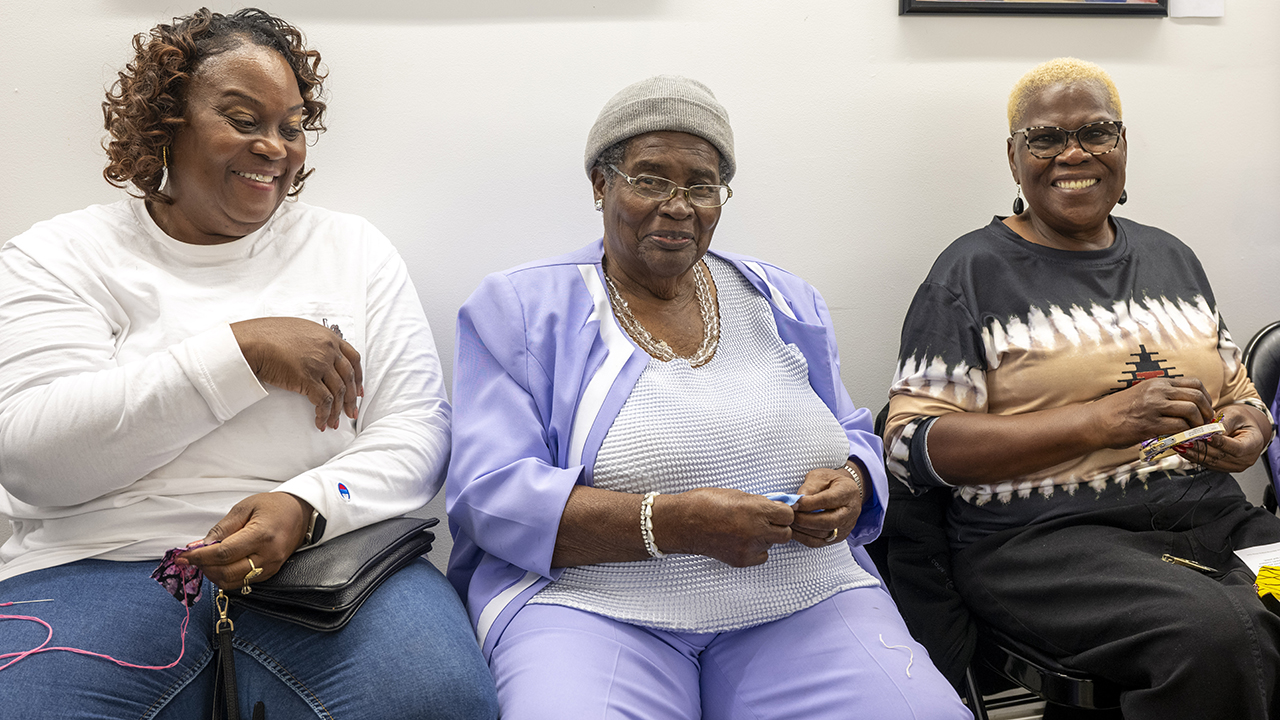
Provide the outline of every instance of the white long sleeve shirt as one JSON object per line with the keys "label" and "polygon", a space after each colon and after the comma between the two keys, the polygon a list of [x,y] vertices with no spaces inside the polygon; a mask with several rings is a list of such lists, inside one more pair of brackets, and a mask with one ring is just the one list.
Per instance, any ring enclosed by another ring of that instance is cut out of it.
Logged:
{"label": "white long sleeve shirt", "polygon": [[[259,231],[230,243],[204,247],[175,241],[160,230],[138,199],[68,213],[35,226],[0,248],[0,513],[12,519],[13,535],[0,549],[0,579],[85,558],[132,560],[159,558],[167,549],[198,539],[239,500],[258,492],[286,491],[311,503],[327,520],[326,538],[421,507],[439,490],[448,458],[450,413],[433,338],[404,263],[386,238],[362,218],[289,202]],[[317,431],[313,406],[304,396],[257,382],[229,328],[231,322],[269,316],[301,317],[334,328],[361,353],[365,392],[357,423],[344,416],[338,430]]]}

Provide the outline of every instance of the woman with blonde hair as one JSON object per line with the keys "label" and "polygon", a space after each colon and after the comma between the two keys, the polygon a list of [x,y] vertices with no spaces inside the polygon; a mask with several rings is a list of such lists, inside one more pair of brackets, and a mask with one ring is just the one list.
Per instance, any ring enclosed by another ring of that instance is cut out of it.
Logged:
{"label": "woman with blonde hair", "polygon": [[[1111,680],[1125,689],[1121,706],[1125,718],[1264,718],[1279,713],[1280,618],[1268,611],[1253,588],[1253,576],[1232,551],[1280,540],[1280,519],[1250,505],[1231,474],[1253,465],[1274,434],[1273,421],[1245,373],[1239,351],[1218,314],[1211,287],[1193,251],[1170,234],[1111,214],[1126,198],[1127,133],[1115,84],[1097,65],[1063,57],[1035,68],[1018,82],[1009,101],[1008,162],[1019,193],[1012,214],[960,238],[943,252],[918,290],[906,317],[886,436],[889,471],[917,492],[947,487],[952,494],[947,521],[956,587],[980,620],[1076,669]],[[1143,454],[1143,442],[1220,421],[1223,432],[1160,455]]]}

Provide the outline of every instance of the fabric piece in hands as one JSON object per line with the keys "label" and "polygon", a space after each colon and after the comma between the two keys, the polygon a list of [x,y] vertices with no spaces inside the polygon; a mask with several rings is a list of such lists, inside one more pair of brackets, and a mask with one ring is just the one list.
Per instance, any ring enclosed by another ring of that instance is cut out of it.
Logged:
{"label": "fabric piece in hands", "polygon": [[171,549],[166,552],[157,568],[152,572],[151,577],[161,584],[167,591],[186,606],[190,607],[201,599],[204,574],[196,565],[178,565],[175,560],[186,551],[217,544],[218,540],[211,543],[197,543],[191,546]]}

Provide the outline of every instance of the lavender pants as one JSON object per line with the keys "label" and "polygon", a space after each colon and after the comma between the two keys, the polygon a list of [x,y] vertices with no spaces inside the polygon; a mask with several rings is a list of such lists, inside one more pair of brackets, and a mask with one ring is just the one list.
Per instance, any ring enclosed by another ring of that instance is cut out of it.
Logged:
{"label": "lavender pants", "polygon": [[770,623],[737,631],[699,634],[663,631],[632,625],[580,610],[556,605],[526,605],[513,619],[494,648],[490,660],[503,720],[580,718],[654,720],[708,718],[846,720],[851,717],[924,720],[972,718],[953,689],[931,663],[925,650],[911,638],[889,595],[878,586],[845,591],[811,607]]}

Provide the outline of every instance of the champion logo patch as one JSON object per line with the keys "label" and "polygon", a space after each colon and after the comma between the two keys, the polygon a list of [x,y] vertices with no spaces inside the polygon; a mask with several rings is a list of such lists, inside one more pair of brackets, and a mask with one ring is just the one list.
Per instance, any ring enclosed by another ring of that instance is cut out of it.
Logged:
{"label": "champion logo patch", "polygon": [[351,498],[350,492],[345,484],[339,482],[337,488],[339,493],[343,500],[349,502]]}

